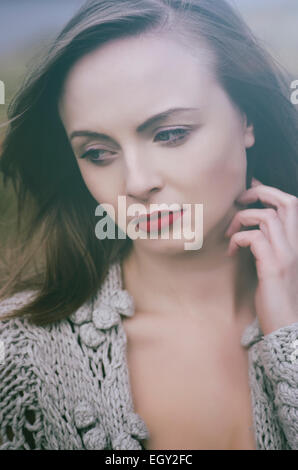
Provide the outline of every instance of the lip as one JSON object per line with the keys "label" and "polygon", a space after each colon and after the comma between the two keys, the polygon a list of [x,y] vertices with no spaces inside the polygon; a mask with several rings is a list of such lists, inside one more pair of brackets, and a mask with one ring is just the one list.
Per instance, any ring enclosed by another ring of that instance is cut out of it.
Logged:
{"label": "lip", "polygon": [[[175,211],[154,211],[149,215],[140,217],[136,219],[137,227],[144,231],[148,232],[151,230],[159,230],[166,226],[171,226],[174,222],[176,220],[183,215],[184,209],[182,209]],[[156,216],[160,213],[165,215],[160,216]],[[150,218],[154,216],[154,220]]]}
{"label": "lip", "polygon": [[159,216],[160,213],[161,215],[161,217],[167,216],[170,214],[172,214],[183,211],[182,207],[181,209],[175,211],[161,210],[154,211],[148,214],[146,214],[134,217],[131,221],[137,224],[138,223],[148,222],[151,221],[158,220]]}

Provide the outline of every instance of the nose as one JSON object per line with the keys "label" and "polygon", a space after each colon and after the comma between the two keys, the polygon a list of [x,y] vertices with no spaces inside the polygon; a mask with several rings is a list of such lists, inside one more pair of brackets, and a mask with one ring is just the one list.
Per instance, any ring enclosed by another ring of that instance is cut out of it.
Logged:
{"label": "nose", "polygon": [[134,154],[134,157],[130,156],[126,158],[126,170],[125,174],[126,188],[126,192],[127,196],[135,200],[144,202],[148,201],[152,193],[158,191],[162,188],[162,180],[161,175],[149,155],[142,154],[142,156]]}

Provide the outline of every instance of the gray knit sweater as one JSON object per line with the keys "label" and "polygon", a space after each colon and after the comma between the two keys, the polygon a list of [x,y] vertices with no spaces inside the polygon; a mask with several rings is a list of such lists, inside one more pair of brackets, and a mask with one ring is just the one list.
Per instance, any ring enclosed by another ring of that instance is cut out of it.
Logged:
{"label": "gray knit sweater", "polygon": [[[107,276],[96,296],[86,303],[67,319],[42,327],[29,325],[24,318],[0,320],[0,449],[52,449],[57,450],[90,449],[139,450],[143,448],[142,441],[150,436],[147,426],[140,416],[134,411],[127,364],[126,351],[127,340],[121,319],[121,315],[132,316],[134,312],[133,300],[128,292],[123,289],[119,261],[111,265]],[[298,322],[263,336],[257,317],[245,330],[241,339],[241,345],[249,350],[249,375],[254,424],[254,431],[256,448],[270,450],[298,449]],[[0,316],[29,300],[34,291],[24,291],[0,302]]]}

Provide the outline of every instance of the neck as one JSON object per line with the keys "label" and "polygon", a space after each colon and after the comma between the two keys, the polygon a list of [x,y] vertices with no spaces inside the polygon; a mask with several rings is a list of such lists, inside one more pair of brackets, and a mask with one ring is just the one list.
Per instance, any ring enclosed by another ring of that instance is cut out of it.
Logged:
{"label": "neck", "polygon": [[225,316],[228,321],[238,321],[241,309],[248,307],[250,312],[253,307],[254,290],[256,285],[256,275],[253,256],[248,248],[238,250],[234,256],[230,257],[226,254],[228,242],[226,241],[214,249],[208,251],[208,248],[197,251],[185,251],[179,255],[171,256],[167,254],[139,252],[135,248],[122,263],[122,274],[123,286],[134,298],[136,311],[150,312],[155,315],[174,316],[189,315],[204,318],[219,314]]}

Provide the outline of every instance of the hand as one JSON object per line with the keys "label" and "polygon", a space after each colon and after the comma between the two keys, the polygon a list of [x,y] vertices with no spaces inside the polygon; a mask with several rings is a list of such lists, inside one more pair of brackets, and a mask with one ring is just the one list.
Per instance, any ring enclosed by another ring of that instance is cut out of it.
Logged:
{"label": "hand", "polygon": [[[273,187],[263,185],[260,181],[253,178],[252,187],[240,195],[236,201],[240,204],[250,204],[259,200],[267,207],[262,209],[248,209],[239,211],[234,217],[225,235],[231,237],[227,255],[232,256],[241,247],[249,247],[255,258],[258,280],[255,298],[255,306],[260,326],[264,336],[282,327],[298,322],[298,198]],[[247,226],[259,225],[259,230],[239,231],[242,225]]]}

